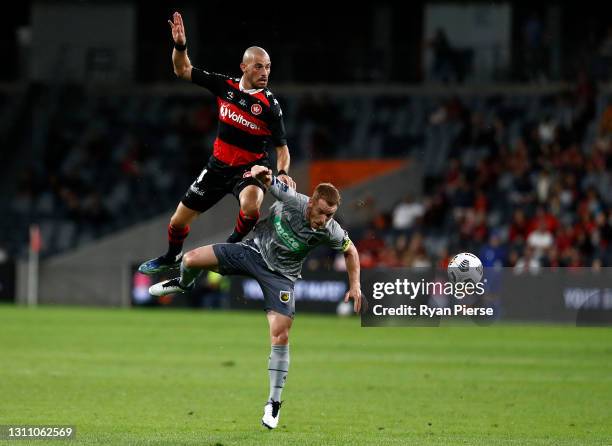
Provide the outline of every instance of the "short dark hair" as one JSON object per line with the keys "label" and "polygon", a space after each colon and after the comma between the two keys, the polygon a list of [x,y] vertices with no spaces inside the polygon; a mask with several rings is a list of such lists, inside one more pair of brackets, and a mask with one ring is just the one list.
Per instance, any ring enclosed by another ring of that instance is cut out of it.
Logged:
{"label": "short dark hair", "polygon": [[321,183],[317,185],[313,193],[313,201],[323,198],[330,206],[339,206],[341,202],[341,198],[339,190],[331,183]]}

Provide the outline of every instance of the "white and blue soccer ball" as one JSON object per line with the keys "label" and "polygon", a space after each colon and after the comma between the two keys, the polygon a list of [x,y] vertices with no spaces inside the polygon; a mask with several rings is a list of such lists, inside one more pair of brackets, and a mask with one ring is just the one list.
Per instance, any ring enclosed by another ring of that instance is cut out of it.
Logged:
{"label": "white and blue soccer ball", "polygon": [[470,282],[475,284],[481,282],[483,278],[484,272],[483,266],[481,260],[474,254],[467,252],[463,252],[454,256],[450,261],[447,270],[449,280],[454,283],[466,283]]}

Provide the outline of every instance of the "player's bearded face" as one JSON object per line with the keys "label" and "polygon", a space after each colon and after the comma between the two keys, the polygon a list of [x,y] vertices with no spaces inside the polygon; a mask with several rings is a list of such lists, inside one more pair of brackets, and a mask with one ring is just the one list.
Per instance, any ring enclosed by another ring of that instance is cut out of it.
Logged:
{"label": "player's bearded face", "polygon": [[311,228],[315,230],[322,229],[326,226],[328,222],[332,219],[337,209],[337,205],[330,206],[324,199],[320,198],[314,202],[312,199],[309,202],[307,211],[310,224]]}
{"label": "player's bearded face", "polygon": [[271,64],[269,58],[262,58],[257,58],[251,63],[246,66],[245,75],[252,88],[263,88],[267,86],[269,77],[271,70]]}

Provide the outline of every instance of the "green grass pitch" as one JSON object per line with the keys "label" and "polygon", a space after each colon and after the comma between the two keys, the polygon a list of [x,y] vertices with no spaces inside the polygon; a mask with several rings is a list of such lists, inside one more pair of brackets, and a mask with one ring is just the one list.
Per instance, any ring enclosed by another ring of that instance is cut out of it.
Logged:
{"label": "green grass pitch", "polygon": [[[76,441],[46,441],[52,445],[69,444],[303,445],[307,444],[444,445],[612,445],[612,330],[608,328],[578,328],[570,326],[507,325],[428,328],[360,328],[358,319],[298,314],[291,334],[291,363],[279,428],[270,432],[259,424],[268,389],[267,362],[269,343],[264,312],[207,312],[65,308],[42,307],[34,310],[2,305],[0,313],[0,424],[76,424]],[[46,442],[0,441],[4,444],[42,444]]]}

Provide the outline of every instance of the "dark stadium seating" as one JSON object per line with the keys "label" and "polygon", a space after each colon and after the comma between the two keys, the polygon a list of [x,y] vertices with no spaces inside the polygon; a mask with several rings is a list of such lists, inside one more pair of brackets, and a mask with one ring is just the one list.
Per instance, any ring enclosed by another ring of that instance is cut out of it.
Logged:
{"label": "dark stadium seating", "polygon": [[[392,228],[392,215],[382,215],[367,228],[354,228],[354,233],[380,238],[389,249],[368,253],[366,266],[444,262],[450,251],[467,250],[495,255],[494,260],[510,266],[526,255],[530,233],[536,228],[541,214],[558,222],[550,230],[556,247],[536,250],[542,264],[609,264],[612,193],[610,173],[611,156],[599,139],[599,122],[608,104],[606,94],[590,95],[576,91],[506,92],[502,89],[495,93],[448,95],[404,92],[350,95],[287,93],[281,95],[293,161],[330,158],[409,157],[423,164],[426,180],[426,195],[416,198],[425,211],[407,229]],[[216,130],[215,105],[211,96],[164,92],[99,91],[71,85],[58,87],[33,87],[25,94],[33,117],[19,133],[14,131],[16,123],[7,121],[7,107],[19,101],[18,95],[5,92],[0,96],[3,136],[12,134],[14,150],[29,156],[3,162],[3,179],[11,200],[3,200],[1,245],[16,257],[25,253],[28,223],[41,224],[45,256],[63,251],[171,209],[208,158]],[[529,224],[528,232],[517,238],[509,238],[515,209],[522,209]]]}

